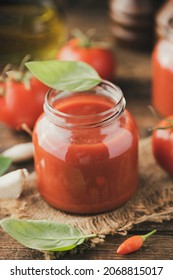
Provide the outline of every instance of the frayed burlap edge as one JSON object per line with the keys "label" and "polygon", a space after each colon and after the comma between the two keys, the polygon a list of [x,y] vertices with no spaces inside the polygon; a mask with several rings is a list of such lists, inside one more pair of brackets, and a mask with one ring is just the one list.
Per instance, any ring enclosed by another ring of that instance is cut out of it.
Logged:
{"label": "frayed burlap edge", "polygon": [[[139,187],[137,192],[131,200],[123,207],[107,213],[89,216],[70,215],[58,210],[55,210],[42,200],[36,189],[36,182],[35,173],[31,174],[20,199],[16,200],[2,200],[0,203],[0,218],[11,216],[19,218],[32,219],[47,219],[76,226],[85,234],[93,233],[97,234],[98,238],[94,238],[89,241],[90,245],[89,246],[93,246],[98,243],[103,242],[106,235],[111,234],[126,234],[128,230],[132,228],[134,224],[138,224],[146,221],[161,222],[164,220],[169,220],[173,218],[173,179],[157,165],[153,157],[151,149],[151,138],[140,140],[139,149],[139,175],[140,173]],[[80,248],[86,249],[89,245],[86,243]]]}

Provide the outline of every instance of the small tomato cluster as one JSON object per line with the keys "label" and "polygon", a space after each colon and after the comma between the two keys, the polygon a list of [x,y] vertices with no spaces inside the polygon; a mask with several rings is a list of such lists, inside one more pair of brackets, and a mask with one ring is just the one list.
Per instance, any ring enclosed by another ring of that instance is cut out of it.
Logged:
{"label": "small tomato cluster", "polygon": [[[7,72],[8,77],[1,76],[0,83],[0,121],[11,128],[14,129],[20,130],[24,123],[29,129],[33,129],[36,121],[43,110],[44,97],[49,88],[36,78],[28,71],[20,71],[21,66],[18,70]],[[58,53],[56,57],[57,60],[75,61],[81,61],[88,64],[94,68],[102,79],[109,80],[113,80],[115,69],[115,58],[111,48],[102,43],[98,42],[92,42],[86,35],[79,31],[76,37],[66,42]]]}

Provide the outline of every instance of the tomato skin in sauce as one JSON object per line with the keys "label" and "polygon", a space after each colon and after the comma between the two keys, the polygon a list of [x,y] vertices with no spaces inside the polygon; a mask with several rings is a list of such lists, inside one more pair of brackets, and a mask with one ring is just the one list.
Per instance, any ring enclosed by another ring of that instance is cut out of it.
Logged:
{"label": "tomato skin in sauce", "polygon": [[[91,214],[105,212],[121,206],[129,200],[137,189],[138,179],[138,133],[136,125],[130,113],[126,110],[119,116],[98,124],[98,116],[112,108],[114,104],[111,99],[98,94],[93,95],[86,93],[68,97],[54,103],[55,109],[71,116],[75,116],[75,121],[74,126],[70,128],[57,125],[51,122],[45,114],[40,117],[35,127],[33,135],[33,141],[35,149],[35,168],[38,180],[38,189],[43,198],[52,206],[61,210],[72,213],[85,214]],[[84,128],[80,126],[87,117],[92,120],[92,125],[87,124]],[[65,124],[68,125],[68,120]]]}

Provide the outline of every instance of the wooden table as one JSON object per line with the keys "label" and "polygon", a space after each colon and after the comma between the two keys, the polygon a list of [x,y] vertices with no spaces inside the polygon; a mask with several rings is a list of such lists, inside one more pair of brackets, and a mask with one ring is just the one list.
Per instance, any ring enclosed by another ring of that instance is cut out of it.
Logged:
{"label": "wooden table", "polygon": [[[152,127],[156,122],[148,107],[151,103],[151,53],[139,53],[119,48],[120,47],[115,46],[115,54],[117,61],[117,69],[114,82],[120,86],[124,93],[127,103],[127,107],[135,117],[139,130],[140,139],[149,135],[148,128]],[[113,236],[107,236],[104,243],[96,246],[96,247],[81,254],[71,255],[65,255],[62,259],[102,260],[130,259],[143,260],[155,260],[153,259],[169,260],[173,259],[173,221],[166,221],[162,223],[145,223],[134,226],[132,230],[130,230],[128,236],[136,234],[143,234],[153,229],[157,229],[157,233],[150,239],[147,242],[142,249],[133,254],[126,256],[119,256],[115,253],[118,246],[125,238],[119,235]],[[70,27],[77,27],[82,26],[82,29],[85,30],[90,27],[95,27],[98,34],[100,34],[103,40],[110,40],[111,36],[109,29],[109,19],[106,12],[102,11],[93,12],[89,11],[84,13],[81,18],[79,11],[73,10],[68,13],[68,23]],[[43,259],[43,253],[26,248],[14,241],[5,233],[0,228],[0,259],[30,259]],[[17,143],[28,141],[28,137],[24,134],[14,132],[0,124],[0,152],[9,147]],[[21,166],[28,168],[29,172],[33,170],[33,161]],[[15,169],[20,166],[13,165],[11,169]]]}

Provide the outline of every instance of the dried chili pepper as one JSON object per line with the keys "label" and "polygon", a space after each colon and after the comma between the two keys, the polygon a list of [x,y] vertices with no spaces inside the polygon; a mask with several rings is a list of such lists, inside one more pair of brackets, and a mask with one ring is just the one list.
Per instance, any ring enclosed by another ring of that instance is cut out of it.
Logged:
{"label": "dried chili pepper", "polygon": [[141,248],[143,244],[148,237],[152,235],[157,231],[155,230],[152,231],[147,234],[143,235],[136,235],[131,237],[127,239],[119,246],[117,250],[117,254],[122,254],[122,255],[131,253]]}

